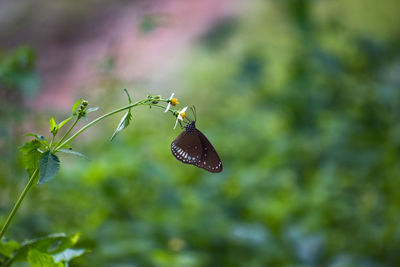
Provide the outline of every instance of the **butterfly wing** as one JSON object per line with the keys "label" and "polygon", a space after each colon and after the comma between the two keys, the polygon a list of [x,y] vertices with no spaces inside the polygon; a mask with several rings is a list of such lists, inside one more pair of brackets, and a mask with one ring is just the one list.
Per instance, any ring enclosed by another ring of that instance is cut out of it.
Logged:
{"label": "butterfly wing", "polygon": [[200,131],[195,128],[183,131],[171,144],[171,150],[173,154],[177,159],[186,164],[191,164],[204,169],[208,171],[216,173],[222,171],[222,163],[216,151],[212,145],[204,135]]}
{"label": "butterfly wing", "polygon": [[202,148],[202,144],[200,139],[194,131],[187,131],[185,130],[172,142],[171,147],[172,154],[179,160],[184,163],[196,165],[199,161],[200,162],[203,149]]}
{"label": "butterfly wing", "polygon": [[216,151],[215,149],[204,134],[199,131],[200,130],[195,129],[202,145],[202,153],[200,162],[196,162],[196,166],[200,168],[202,168],[208,171],[215,173],[221,172],[223,169],[222,163],[219,156]]}

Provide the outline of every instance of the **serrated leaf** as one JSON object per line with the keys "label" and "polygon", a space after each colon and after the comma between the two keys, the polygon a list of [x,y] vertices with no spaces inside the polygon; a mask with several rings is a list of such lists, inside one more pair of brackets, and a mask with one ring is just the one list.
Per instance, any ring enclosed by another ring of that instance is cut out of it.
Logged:
{"label": "serrated leaf", "polygon": [[55,262],[65,262],[67,263],[74,258],[82,256],[83,254],[87,252],[86,249],[73,249],[67,248],[67,249],[57,254],[53,255],[52,255]]}
{"label": "serrated leaf", "polygon": [[20,245],[18,242],[14,241],[10,241],[6,242],[0,242],[0,255],[3,255],[7,257],[11,257],[14,251],[18,250],[20,246]]}
{"label": "serrated leaf", "polygon": [[94,107],[87,109],[86,112],[87,113],[93,112],[98,110],[100,108],[98,107]]}
{"label": "serrated leaf", "polygon": [[77,114],[75,112],[78,107],[79,107],[82,100],[80,99],[79,99],[73,104],[72,108],[72,112],[75,116]]}
{"label": "serrated leaf", "polygon": [[66,119],[60,123],[58,125],[58,130],[60,128],[73,118],[75,116],[72,116]]}
{"label": "serrated leaf", "polygon": [[87,159],[89,158],[85,155],[79,152],[71,150],[72,149],[59,149],[59,151],[64,153],[71,154]]}
{"label": "serrated leaf", "polygon": [[23,164],[25,168],[28,172],[29,176],[31,176],[35,170],[39,167],[39,159],[40,159],[42,155],[39,151],[39,150],[42,146],[42,145],[39,140],[35,139],[35,140],[30,141],[19,147],[19,149],[20,153],[21,151]]}
{"label": "serrated leaf", "polygon": [[56,263],[51,255],[35,250],[30,250],[28,254],[28,255],[27,259],[30,265],[30,267],[61,267],[65,265],[62,262]]}
{"label": "serrated leaf", "polygon": [[29,133],[25,135],[28,136],[32,136],[36,138],[41,142],[44,147],[48,147],[49,145],[48,141],[46,140],[44,136],[34,133]]}
{"label": "serrated leaf", "polygon": [[45,140],[44,136],[34,133],[29,133],[25,135],[28,136],[32,136],[36,138],[41,141],[45,141],[46,139]]}
{"label": "serrated leaf", "polygon": [[42,154],[42,156],[39,161],[40,175],[39,180],[37,184],[39,185],[47,182],[51,180],[57,173],[59,169],[60,162],[57,156],[53,154],[49,151],[47,151]]}
{"label": "serrated leaf", "polygon": [[124,116],[121,120],[119,124],[111,138],[111,142],[113,140],[118,133],[124,129],[129,125],[132,118],[131,110],[129,110]]}
{"label": "serrated leaf", "polygon": [[126,93],[128,98],[129,104],[132,104],[132,101],[130,96],[127,90],[128,89],[124,89],[125,93]]}

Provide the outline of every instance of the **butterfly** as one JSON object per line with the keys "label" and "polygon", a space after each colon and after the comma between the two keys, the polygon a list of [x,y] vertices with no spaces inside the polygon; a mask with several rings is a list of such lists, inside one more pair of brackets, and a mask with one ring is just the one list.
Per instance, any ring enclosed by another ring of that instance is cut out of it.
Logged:
{"label": "butterfly", "polygon": [[[189,120],[189,122],[185,127],[184,125],[185,130],[171,143],[171,150],[173,155],[180,161],[186,164],[191,164],[206,170],[210,172],[217,173],[222,171],[223,167],[220,158],[215,149],[204,134],[197,129],[195,125],[195,120],[193,121]],[[194,109],[191,110],[195,113]]]}

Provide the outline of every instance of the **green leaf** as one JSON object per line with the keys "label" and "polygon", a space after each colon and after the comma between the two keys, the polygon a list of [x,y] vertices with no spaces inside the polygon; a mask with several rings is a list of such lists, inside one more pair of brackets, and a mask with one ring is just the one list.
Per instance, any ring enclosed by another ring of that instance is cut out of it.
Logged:
{"label": "green leaf", "polygon": [[80,99],[79,99],[73,104],[72,109],[72,111],[73,115],[77,115],[76,113],[76,109],[79,107],[82,100]]}
{"label": "green leaf", "polygon": [[[71,149],[71,146],[69,144],[65,144],[60,148]],[[57,142],[53,142],[53,147],[59,147],[57,146],[61,143]]]}
{"label": "green leaf", "polygon": [[36,138],[40,141],[45,141],[46,139],[45,140],[44,136],[34,133],[29,133],[25,135],[28,136],[32,136]]}
{"label": "green leaf", "polygon": [[131,110],[129,108],[129,110],[124,116],[121,120],[119,124],[111,138],[111,142],[113,140],[118,133],[124,129],[129,125],[132,118]]}
{"label": "green leaf", "polygon": [[52,117],[51,116],[50,123],[50,127],[49,127],[51,132],[55,131],[56,129],[57,131],[57,125],[54,118]]}
{"label": "green leaf", "polygon": [[57,254],[67,249],[72,247],[76,244],[79,239],[79,233],[72,236],[66,236],[63,232],[58,234],[52,234],[47,236],[26,241],[21,244],[21,248],[12,256],[12,261],[25,261],[28,256],[28,252],[33,249],[46,253],[51,254]]}
{"label": "green leaf", "polygon": [[128,89],[124,89],[125,93],[126,93],[128,98],[129,104],[132,104],[132,101],[130,96],[127,90]]}
{"label": "green leaf", "polygon": [[31,176],[35,170],[39,167],[39,160],[42,155],[39,151],[38,149],[42,147],[42,145],[39,140],[35,139],[35,140],[30,141],[19,147],[19,149],[20,153],[21,151],[23,164],[25,168],[28,172],[29,176]]}
{"label": "green leaf", "polygon": [[35,250],[30,250],[28,254],[28,255],[27,259],[31,267],[60,267],[64,266],[64,264],[60,262],[56,264],[52,256],[48,254]]}
{"label": "green leaf", "polygon": [[36,138],[41,142],[44,147],[48,147],[49,145],[48,141],[46,140],[44,136],[34,133],[29,133],[25,135],[28,136],[32,136]]}
{"label": "green leaf", "polygon": [[93,112],[98,110],[100,108],[98,107],[94,107],[87,109],[86,112],[87,113]]}
{"label": "green leaf", "polygon": [[71,146],[68,144],[63,145],[61,148],[70,149],[71,149]]}
{"label": "green leaf", "polygon": [[73,249],[67,248],[67,249],[57,254],[53,255],[52,255],[55,262],[65,262],[67,263],[74,258],[82,256],[83,254],[87,252],[87,250],[85,249]]}
{"label": "green leaf", "polygon": [[39,185],[47,182],[51,180],[57,173],[59,169],[60,162],[57,156],[53,154],[49,151],[45,151],[39,161],[40,173],[40,175],[39,180],[37,184]]}
{"label": "green leaf", "polygon": [[79,152],[71,150],[72,149],[59,149],[59,151],[64,153],[71,154],[82,157],[86,159],[87,159],[89,158],[85,155]]}
{"label": "green leaf", "polygon": [[72,116],[66,119],[60,123],[58,125],[58,129],[59,129],[74,117],[75,116]]}
{"label": "green leaf", "polygon": [[1,254],[7,257],[11,257],[14,251],[17,251],[15,250],[19,249],[20,245],[18,242],[14,241],[9,241],[7,242],[0,242],[0,254]]}

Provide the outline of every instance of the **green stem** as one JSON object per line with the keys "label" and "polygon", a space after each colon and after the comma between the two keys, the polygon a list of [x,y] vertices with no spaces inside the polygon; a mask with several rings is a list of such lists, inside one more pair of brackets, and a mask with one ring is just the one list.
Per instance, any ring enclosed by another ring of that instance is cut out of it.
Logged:
{"label": "green stem", "polygon": [[25,196],[32,186],[36,176],[39,170],[37,167],[31,176],[28,182],[18,199],[10,213],[0,233],[0,240],[1,240],[13,218],[15,214],[19,208]]}
{"label": "green stem", "polygon": [[88,128],[90,127],[99,121],[105,118],[122,111],[133,107],[138,105],[142,101],[138,101],[138,102],[129,105],[115,110],[105,114],[92,121],[83,127],[79,130],[73,135],[65,141],[64,142],[59,144],[53,151],[53,153],[56,153],[59,149],[67,144],[77,137],[79,135]]}
{"label": "green stem", "polygon": [[[53,153],[55,153],[61,148],[70,142],[88,128],[103,119],[112,115],[131,108],[141,105],[145,105],[154,106],[165,109],[165,107],[161,105],[151,103],[149,99],[143,99],[127,106],[120,108],[105,114],[99,117],[86,125],[79,130],[73,135],[65,141],[64,140],[74,127],[79,119],[77,118],[74,123],[61,139],[58,146],[53,149]],[[28,191],[29,191],[32,186],[35,179],[39,171],[39,168],[36,168],[24,189],[10,213],[4,225],[1,230],[0,235],[0,242],[8,227],[19,208]],[[54,134],[51,141],[50,146],[52,145],[54,138]],[[168,102],[168,100],[159,100],[162,102]],[[171,113],[174,113],[174,111],[170,110]]]}
{"label": "green stem", "polygon": [[52,133],[52,137],[51,141],[49,145],[49,148],[50,150],[54,141],[55,135],[56,134]]}
{"label": "green stem", "polygon": [[[96,123],[103,119],[120,112],[134,107],[136,106],[143,105],[156,106],[165,109],[165,107],[161,105],[150,103],[148,103],[149,99],[143,99],[127,106],[120,108],[105,114],[92,121],[83,127],[79,130],[73,135],[62,143],[60,141],[58,146],[53,150],[53,153],[55,153],[61,148],[70,142],[78,136],[84,131]],[[169,111],[173,113],[172,109]]]}
{"label": "green stem", "polygon": [[72,125],[68,130],[63,136],[58,143],[59,143],[59,144],[63,142],[68,135],[75,126],[79,120],[79,116],[77,116],[76,119]]}

